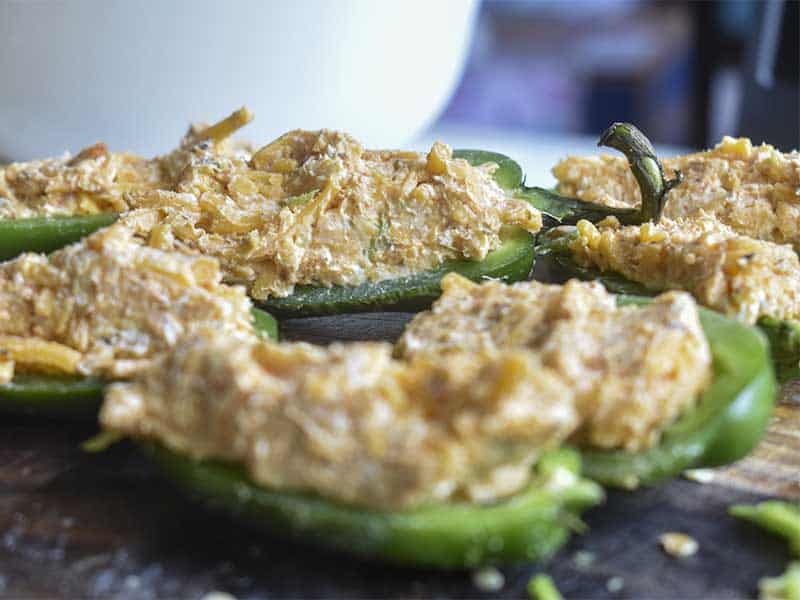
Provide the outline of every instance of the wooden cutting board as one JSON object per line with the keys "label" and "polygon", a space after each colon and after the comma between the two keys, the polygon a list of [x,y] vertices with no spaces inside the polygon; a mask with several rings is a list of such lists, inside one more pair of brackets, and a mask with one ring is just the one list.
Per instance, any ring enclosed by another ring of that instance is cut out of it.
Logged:
{"label": "wooden cutting board", "polygon": [[[790,557],[783,542],[726,515],[730,503],[756,501],[772,495],[800,498],[800,408],[789,389],[764,441],[752,456],[732,467],[715,472],[713,483],[703,485],[682,479],[635,492],[610,491],[606,504],[586,513],[587,533],[573,537],[569,545],[548,563],[504,568],[505,586],[491,593],[478,590],[467,572],[443,573],[387,567],[274,538],[192,505],[172,490],[131,446],[121,445],[101,455],[82,454],[78,444],[94,432],[92,424],[49,422],[4,416],[0,441],[0,596],[11,598],[165,598],[200,598],[216,589],[244,598],[321,597],[332,598],[525,597],[525,586],[531,575],[542,570],[551,574],[566,598],[668,597],[673,598],[752,598],[759,577],[781,573]],[[285,339],[324,343],[337,339],[396,339],[410,314],[373,314],[284,321],[281,328]],[[698,539],[701,548],[695,556],[680,560],[665,555],[658,546],[658,535],[668,531],[683,531]]]}

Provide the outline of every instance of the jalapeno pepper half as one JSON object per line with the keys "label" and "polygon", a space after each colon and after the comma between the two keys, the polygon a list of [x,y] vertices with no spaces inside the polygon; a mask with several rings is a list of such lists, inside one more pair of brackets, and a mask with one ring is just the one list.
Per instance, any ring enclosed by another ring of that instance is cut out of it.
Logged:
{"label": "jalapeno pepper half", "polygon": [[[21,373],[16,375],[10,383],[0,385],[0,411],[6,412],[63,418],[91,418],[95,417],[103,396],[105,382],[100,378],[62,375],[27,374]],[[261,336],[275,339],[279,336],[277,322],[269,313],[253,308],[254,326]]]}
{"label": "jalapeno pepper half", "polygon": [[[713,369],[713,380],[699,399],[697,405],[664,431],[658,444],[649,450],[638,453],[619,451],[583,451],[584,473],[589,477],[606,484],[628,487],[652,483],[677,474],[688,468],[712,467],[731,463],[747,455],[762,437],[773,411],[775,399],[775,378],[769,358],[767,341],[758,331],[709,310],[700,308],[700,320],[711,349]],[[618,296],[619,304],[638,304],[649,302],[647,298],[631,296]]]}
{"label": "jalapeno pepper half", "polygon": [[[600,501],[600,492],[591,482],[578,478],[579,466],[575,455],[563,450],[540,461],[536,476],[527,490],[494,505],[445,504],[404,512],[382,513],[339,504],[314,496],[275,491],[253,484],[240,468],[212,461],[195,461],[150,442],[143,445],[146,451],[181,489],[213,507],[243,516],[261,526],[290,533],[360,554],[401,563],[445,567],[468,567],[481,563],[539,559],[553,552],[563,541],[579,510]],[[582,451],[583,475],[604,483],[627,487],[654,482],[692,467],[715,466],[734,461],[749,452],[762,435],[773,407],[775,382],[764,339],[756,330],[701,308],[701,323],[711,346],[714,373],[712,383],[692,409],[664,431],[658,445],[642,453],[587,450]],[[648,298],[620,297],[622,303],[647,303]]]}
{"label": "jalapeno pepper half", "polygon": [[196,461],[147,442],[143,450],[180,489],[214,509],[222,510],[266,529],[368,557],[402,564],[446,568],[464,568],[489,563],[503,563],[543,559],[554,553],[569,536],[570,531],[580,527],[578,516],[582,510],[600,502],[603,497],[602,489],[596,484],[580,477],[580,459],[576,452],[565,449],[544,456],[535,468],[535,475],[526,490],[493,504],[450,503],[431,505],[404,511],[383,512],[338,503],[313,495],[272,490],[256,485],[238,467],[210,461]]}
{"label": "jalapeno pepper half", "polygon": [[[450,261],[435,269],[405,277],[353,286],[336,286],[330,287],[298,286],[290,297],[270,298],[258,304],[275,315],[295,316],[314,315],[375,310],[419,310],[427,307],[441,294],[440,281],[447,272],[457,272],[472,280],[494,278],[509,282],[526,279],[533,265],[533,255],[530,251],[532,236],[521,229],[512,228],[502,234],[503,245],[489,254],[483,261]],[[596,222],[613,213],[623,223],[641,223],[649,217],[639,209],[612,208],[572,198],[564,197],[543,188],[525,186],[522,168],[509,157],[495,152],[468,149],[454,151],[454,157],[464,159],[476,166],[494,162],[498,167],[493,174],[495,180],[503,189],[526,201],[545,214],[545,227],[561,224],[575,223],[582,218]],[[642,143],[639,137],[610,136],[607,131],[600,140],[624,152],[629,152]]]}
{"label": "jalapeno pepper half", "polygon": [[[259,302],[259,306],[278,316],[304,316],[385,310],[413,311],[427,308],[441,293],[440,283],[443,276],[450,272],[457,272],[470,279],[494,278],[509,282],[523,280],[529,276],[533,266],[533,236],[520,228],[511,227],[501,232],[502,246],[489,253],[483,261],[454,260],[446,262],[436,268],[412,275],[375,282],[369,282],[356,286],[297,286],[290,296],[281,298],[275,297]],[[491,162],[498,164],[498,168],[492,176],[502,188],[509,191],[518,190],[522,180],[522,171],[518,164],[504,155],[477,150],[456,150],[453,157],[465,159],[475,166]]]}
{"label": "jalapeno pepper half", "polygon": [[[554,275],[564,278],[573,277],[585,280],[596,280],[603,284],[609,291],[620,294],[653,295],[665,291],[649,289],[640,283],[629,280],[619,274],[611,272],[601,272],[595,268],[578,266],[572,259],[569,245],[573,234],[568,233],[559,237],[543,236],[537,248],[537,263],[540,273],[545,273],[548,278]],[[796,321],[780,320],[769,317],[761,317],[756,324],[768,340],[771,358],[777,375],[778,381],[782,383],[800,376],[800,322]]]}

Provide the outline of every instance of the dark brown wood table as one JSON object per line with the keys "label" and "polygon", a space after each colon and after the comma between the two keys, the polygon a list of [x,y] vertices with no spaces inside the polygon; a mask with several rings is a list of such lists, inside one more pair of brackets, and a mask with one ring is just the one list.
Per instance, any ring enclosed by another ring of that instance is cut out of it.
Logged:
{"label": "dark brown wood table", "polygon": [[[755,501],[774,495],[800,499],[800,408],[788,389],[767,436],[755,453],[735,466],[715,472],[712,483],[701,484],[683,479],[635,492],[610,491],[606,504],[586,513],[587,533],[577,536],[549,562],[502,569],[506,584],[496,593],[481,592],[467,572],[442,573],[405,569],[364,562],[345,555],[279,539],[247,528],[223,516],[208,513],[175,493],[131,446],[122,444],[100,455],[83,454],[78,444],[96,431],[91,423],[69,423],[4,416],[0,441],[0,596],[11,598],[201,598],[212,591],[224,591],[240,598],[323,597],[333,598],[524,597],[528,577],[539,571],[550,573],[566,598],[753,598],[759,577],[781,573],[790,557],[784,543],[726,515],[730,503]],[[409,315],[400,314],[376,314],[287,321],[282,324],[283,337],[324,343],[334,339],[395,339]],[[698,554],[681,560],[666,555],[658,545],[659,534],[670,531],[688,532],[700,543]]]}

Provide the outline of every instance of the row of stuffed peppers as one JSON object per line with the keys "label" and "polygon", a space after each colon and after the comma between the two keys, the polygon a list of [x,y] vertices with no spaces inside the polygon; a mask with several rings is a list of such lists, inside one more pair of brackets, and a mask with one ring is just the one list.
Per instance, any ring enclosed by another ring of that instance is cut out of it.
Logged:
{"label": "row of stuffed peppers", "polygon": [[[456,272],[476,282],[488,278],[511,282],[527,279],[534,267],[535,237],[520,228],[511,228],[503,233],[503,244],[481,261],[460,260],[447,262],[434,269],[405,277],[353,286],[300,286],[288,297],[272,298],[258,304],[260,308],[276,316],[304,316],[380,310],[420,310],[430,305],[441,293],[440,282],[445,273]],[[95,378],[83,378],[19,374],[12,383],[0,385],[0,398],[7,409],[64,415],[93,415],[102,396],[103,382]],[[95,231],[111,224],[119,217],[116,213],[82,216],[29,218],[0,220],[0,259],[7,260],[25,252],[50,252],[80,240]],[[600,206],[578,200],[561,197],[545,189],[525,187],[521,167],[508,157],[496,153],[478,150],[458,150],[453,154],[477,166],[491,162],[499,165],[493,176],[500,187],[508,192],[525,198],[548,217],[547,225],[576,222],[580,218],[602,219],[609,211]],[[636,221],[638,212],[624,209],[611,211],[620,218],[632,222]],[[257,310],[256,315],[263,320],[264,312]]]}
{"label": "row of stuffed peppers", "polygon": [[[253,483],[239,466],[216,461],[196,461],[153,442],[144,442],[144,451],[179,489],[212,508],[241,517],[256,527],[373,558],[397,563],[450,568],[541,559],[552,555],[573,531],[581,529],[580,513],[604,499],[598,483],[628,488],[655,483],[690,468],[712,467],[730,463],[748,454],[763,434],[774,407],[775,383],[766,342],[758,331],[701,308],[701,324],[710,345],[713,361],[713,380],[694,407],[663,431],[658,445],[641,452],[565,448],[544,455],[535,466],[535,473],[526,489],[491,505],[457,502],[429,505],[403,511],[380,511],[336,502],[313,494],[271,490]],[[647,304],[648,299],[620,296],[619,303]]]}
{"label": "row of stuffed peppers", "polygon": [[[580,511],[602,500],[602,490],[589,479],[616,485],[648,484],[673,475],[687,468],[725,464],[743,456],[757,443],[771,414],[774,398],[774,377],[765,339],[756,331],[704,309],[700,317],[713,354],[714,379],[696,407],[663,432],[659,445],[642,453],[559,450],[539,460],[535,477],[527,490],[501,502],[486,506],[455,504],[431,506],[404,512],[382,513],[338,504],[319,497],[267,490],[250,482],[236,466],[194,461],[149,443],[144,450],[181,486],[209,503],[248,517],[255,522],[371,556],[376,556],[399,562],[450,567],[541,558],[553,552],[577,524]],[[535,253],[533,241],[527,233],[516,232],[482,263],[456,262],[413,277],[350,288],[309,288],[265,306],[278,314],[313,314],[382,308],[420,308],[438,296],[440,279],[447,271],[457,271],[473,279],[495,277],[511,281],[523,279],[531,272]],[[555,194],[545,189],[525,187],[520,166],[504,156],[478,151],[463,151],[458,154],[477,165],[492,160],[500,165],[494,176],[503,187],[525,198],[551,217],[552,224],[574,223],[583,218],[596,221],[612,213],[625,223],[638,223],[651,217],[652,203],[642,210],[613,210]],[[1,396],[18,406],[71,412],[71,398],[81,400],[81,407],[93,411],[102,393],[102,381],[58,381],[27,377],[2,388]],[[20,234],[16,238],[4,236],[6,257],[25,250],[52,250],[114,220],[111,215],[69,221],[47,220],[1,223]],[[274,337],[274,323],[266,313],[257,313],[257,326]],[[658,161],[631,160],[633,169],[656,169],[662,175]],[[567,485],[549,485],[560,474],[569,473]],[[649,156],[639,148],[624,147],[629,156]],[[652,197],[662,204],[670,184],[666,185]],[[620,298],[620,302],[648,302],[644,298]],[[50,234],[57,225],[64,235],[58,239]],[[619,136],[605,135],[604,142],[614,144]]]}

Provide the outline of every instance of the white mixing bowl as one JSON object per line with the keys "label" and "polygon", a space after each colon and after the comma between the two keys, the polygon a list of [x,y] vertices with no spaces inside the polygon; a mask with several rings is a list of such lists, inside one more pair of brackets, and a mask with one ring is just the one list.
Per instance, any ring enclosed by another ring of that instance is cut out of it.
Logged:
{"label": "white mixing bowl", "polygon": [[459,78],[476,12],[476,0],[303,0],[285,1],[153,0],[138,2],[121,0],[0,1],[0,158],[21,160],[58,154],[103,140],[113,149],[126,149],[149,155],[172,149],[190,121],[213,121],[246,104],[257,116],[243,135],[255,142],[266,142],[288,129],[329,127],[347,130],[371,146],[402,146],[434,119],[445,104]]}

